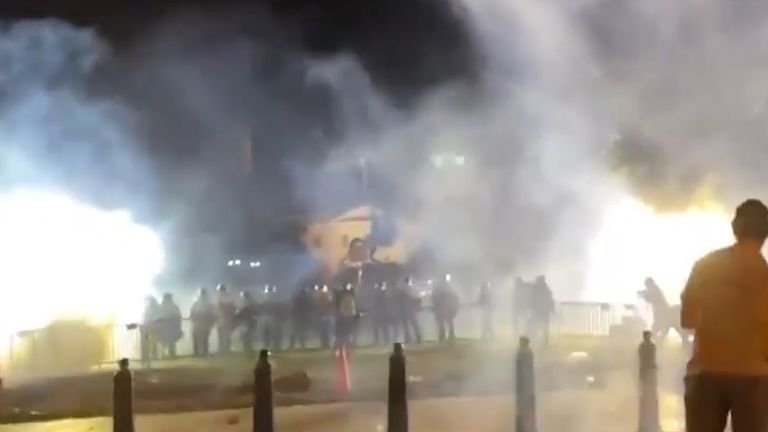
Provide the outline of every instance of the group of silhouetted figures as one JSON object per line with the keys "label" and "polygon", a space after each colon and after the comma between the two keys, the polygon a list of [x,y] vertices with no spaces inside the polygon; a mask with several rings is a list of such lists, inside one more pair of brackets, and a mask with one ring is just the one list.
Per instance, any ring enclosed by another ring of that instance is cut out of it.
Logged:
{"label": "group of silhouetted figures", "polygon": [[[387,345],[395,341],[420,344],[424,341],[421,311],[428,310],[434,320],[437,341],[450,343],[456,340],[456,318],[460,310],[459,296],[448,278],[418,291],[409,277],[398,284],[376,283],[362,295],[350,284],[332,289],[325,285],[304,286],[296,290],[289,299],[279,298],[276,287],[268,286],[257,295],[249,291],[241,291],[238,296],[231,294],[225,285],[219,285],[212,295],[204,288],[200,290],[189,312],[193,353],[197,356],[212,355],[211,342],[215,333],[217,354],[233,353],[233,342],[238,337],[239,345],[246,354],[253,354],[258,346],[273,350],[316,347],[328,349],[346,345],[359,345],[360,334],[368,334],[373,345]],[[140,327],[142,359],[146,362],[153,359],[176,356],[178,343],[182,338],[182,315],[171,294],[165,294],[159,303],[152,297],[147,298],[143,321]],[[493,314],[494,302],[489,282],[481,286],[475,305],[482,309],[482,338],[492,338],[494,334]],[[525,301],[535,297],[526,293]],[[528,284],[517,289],[531,289]]]}

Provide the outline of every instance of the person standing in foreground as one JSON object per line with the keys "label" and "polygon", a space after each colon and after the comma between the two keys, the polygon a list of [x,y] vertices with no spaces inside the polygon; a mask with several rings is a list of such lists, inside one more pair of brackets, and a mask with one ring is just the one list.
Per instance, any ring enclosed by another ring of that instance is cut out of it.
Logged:
{"label": "person standing in foreground", "polygon": [[733,432],[765,432],[768,428],[768,265],[760,252],[768,234],[768,209],[760,200],[750,199],[741,204],[737,209],[731,226],[737,243],[710,253],[695,263],[681,297],[681,326],[694,331],[693,353],[687,367],[685,382],[685,402],[687,432],[723,432],[730,412]]}

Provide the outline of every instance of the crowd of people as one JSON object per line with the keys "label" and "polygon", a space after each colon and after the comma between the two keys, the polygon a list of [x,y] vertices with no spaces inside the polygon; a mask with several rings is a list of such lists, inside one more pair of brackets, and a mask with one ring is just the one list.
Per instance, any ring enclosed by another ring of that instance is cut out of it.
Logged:
{"label": "crowd of people", "polygon": [[[768,426],[768,264],[761,252],[768,234],[768,207],[758,200],[748,200],[738,207],[732,222],[735,244],[707,254],[694,265],[682,295],[678,321],[665,312],[653,330],[666,331],[667,327],[679,327],[682,334],[693,333],[692,353],[685,380],[686,429],[691,432],[723,432],[729,419],[735,432],[764,432]],[[361,315],[368,315],[374,343],[388,343],[394,339],[420,343],[424,337],[418,315],[425,297],[415,291],[411,279],[406,279],[392,288],[384,282],[375,284],[371,301],[360,308],[357,290],[350,285],[333,289],[323,286],[305,287],[296,291],[289,303],[277,301],[275,287],[267,287],[263,301],[257,302],[249,292],[241,292],[239,302],[223,286],[219,286],[213,299],[202,289],[190,311],[195,355],[210,354],[209,340],[215,328],[220,353],[231,352],[233,335],[238,328],[244,351],[251,353],[259,328],[263,334],[264,347],[281,349],[283,327],[288,325],[291,332],[289,346],[306,346],[308,332],[315,330],[323,347],[355,344]],[[541,276],[530,283],[518,278],[514,288],[511,312],[518,330],[546,342],[555,302],[545,278]],[[181,334],[182,315],[172,296],[166,293],[160,302],[148,298],[144,322],[141,326],[143,358],[148,359],[162,353],[174,357]],[[447,278],[428,292],[432,311],[437,327],[438,341],[455,340],[455,319],[460,309],[459,296]],[[493,337],[493,294],[488,283],[479,290],[476,305],[483,308],[482,332],[484,337]],[[660,289],[650,277],[639,295],[650,303],[663,306],[658,310],[679,312],[664,300]],[[645,332],[645,343],[649,345],[652,332]]]}
{"label": "crowd of people", "polygon": [[[263,347],[273,350],[314,347],[328,349],[359,344],[362,334],[368,334],[373,345],[387,345],[395,341],[419,344],[425,340],[421,312],[426,309],[431,313],[436,329],[436,339],[440,342],[452,343],[456,338],[456,319],[462,306],[473,306],[481,309],[481,336],[487,339],[494,338],[494,295],[489,282],[481,285],[475,301],[463,305],[450,277],[446,275],[443,281],[435,284],[429,283],[426,289],[418,289],[411,278],[405,278],[400,284],[376,283],[365,289],[348,284],[334,288],[323,285],[306,286],[297,289],[288,301],[279,295],[275,286],[267,286],[259,294],[244,290],[237,296],[220,284],[213,293],[200,289],[189,311],[193,355],[210,356],[212,335],[216,335],[216,352],[221,355],[233,352],[235,338],[239,338],[239,345],[246,354],[253,354],[258,340]],[[176,356],[178,343],[182,340],[182,315],[171,294],[165,294],[159,303],[152,297],[148,297],[141,326],[141,358],[146,362],[156,358]],[[520,330],[546,341],[548,336],[549,318],[554,308],[552,293],[544,278],[540,276],[531,284],[518,278],[511,310],[520,321]]]}

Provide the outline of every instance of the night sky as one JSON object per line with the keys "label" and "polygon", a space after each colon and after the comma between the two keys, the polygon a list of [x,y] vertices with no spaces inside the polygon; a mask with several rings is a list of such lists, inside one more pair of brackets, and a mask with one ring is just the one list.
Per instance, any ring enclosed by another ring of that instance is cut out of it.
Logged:
{"label": "night sky", "polygon": [[316,55],[326,55],[345,50],[351,51],[360,57],[376,82],[389,91],[406,99],[445,80],[471,77],[473,68],[473,60],[466,30],[450,1],[432,0],[259,0],[252,1],[220,0],[213,1],[191,0],[118,0],[110,1],[88,0],[9,0],[0,3],[0,16],[7,19],[42,18],[55,17],[80,26],[94,27],[118,47],[127,47],[149,28],[175,15],[191,12],[214,14],[231,11],[255,11],[271,15],[277,23],[290,33],[295,34],[303,47]]}

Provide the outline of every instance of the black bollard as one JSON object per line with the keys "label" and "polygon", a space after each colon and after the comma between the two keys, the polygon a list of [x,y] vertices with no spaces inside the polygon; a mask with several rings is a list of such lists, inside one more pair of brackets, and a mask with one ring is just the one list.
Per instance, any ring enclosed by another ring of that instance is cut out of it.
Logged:
{"label": "black bollard", "polygon": [[269,353],[267,349],[261,349],[254,373],[254,386],[253,390],[254,394],[253,413],[253,432],[274,432],[273,409],[273,400],[271,366],[268,359]]}
{"label": "black bollard", "polygon": [[530,345],[530,341],[526,336],[521,336],[519,340],[519,348],[516,357],[515,379],[516,395],[516,409],[515,432],[535,432],[537,428],[535,379],[534,370],[534,357]]}
{"label": "black bollard", "polygon": [[387,432],[408,432],[408,417],[407,396],[406,373],[405,357],[401,343],[394,343],[393,352],[390,357],[389,368],[388,401]]}
{"label": "black bollard", "polygon": [[652,340],[650,331],[643,331],[643,340],[639,346],[638,352],[639,356],[639,411],[638,432],[660,432],[660,423],[658,401],[658,392],[656,354],[656,347]]}
{"label": "black bollard", "polygon": [[118,362],[119,370],[115,375],[113,381],[113,432],[134,432],[133,402],[133,390],[132,375],[129,369],[129,363],[128,359],[122,359]]}

